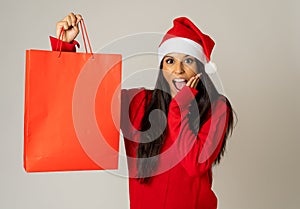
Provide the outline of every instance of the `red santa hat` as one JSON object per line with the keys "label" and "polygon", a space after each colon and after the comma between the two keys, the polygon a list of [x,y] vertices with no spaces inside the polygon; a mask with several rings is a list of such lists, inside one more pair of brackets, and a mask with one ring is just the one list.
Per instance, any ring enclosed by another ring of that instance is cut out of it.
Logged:
{"label": "red santa hat", "polygon": [[188,18],[184,17],[180,17],[173,20],[173,27],[166,33],[161,42],[158,49],[159,63],[160,63],[165,55],[169,53],[182,53],[190,55],[196,58],[200,61],[205,65],[205,72],[209,74],[216,72],[216,67],[214,63],[212,63],[210,58],[213,48],[215,44],[213,40],[207,35],[201,32]]}

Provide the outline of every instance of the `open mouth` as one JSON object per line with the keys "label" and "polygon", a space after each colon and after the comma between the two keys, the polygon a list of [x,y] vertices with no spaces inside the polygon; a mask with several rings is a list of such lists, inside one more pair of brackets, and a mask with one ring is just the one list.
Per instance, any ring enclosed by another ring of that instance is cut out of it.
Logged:
{"label": "open mouth", "polygon": [[176,79],[173,79],[173,83],[177,91],[180,91],[186,84],[187,83],[185,79],[178,78],[174,78]]}

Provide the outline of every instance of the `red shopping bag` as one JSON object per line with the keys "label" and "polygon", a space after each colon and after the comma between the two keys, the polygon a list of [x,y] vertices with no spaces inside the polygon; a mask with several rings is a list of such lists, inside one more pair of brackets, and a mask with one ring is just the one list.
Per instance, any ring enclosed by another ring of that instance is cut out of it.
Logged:
{"label": "red shopping bag", "polygon": [[117,169],[118,165],[119,134],[120,122],[120,94],[121,72],[121,55],[115,54],[93,54],[90,46],[91,53],[79,53],[55,51],[31,50],[26,51],[25,107],[24,122],[24,167],[27,172],[95,170]]}

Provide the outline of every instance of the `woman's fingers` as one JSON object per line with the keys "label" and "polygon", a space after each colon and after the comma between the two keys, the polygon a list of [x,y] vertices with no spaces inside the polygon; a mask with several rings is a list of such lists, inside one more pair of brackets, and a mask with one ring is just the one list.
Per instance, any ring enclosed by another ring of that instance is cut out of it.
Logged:
{"label": "woman's fingers", "polygon": [[71,13],[67,15],[62,21],[66,21],[67,22],[69,27],[74,26],[75,26],[76,20],[76,15],[75,17],[74,13]]}
{"label": "woman's fingers", "polygon": [[82,19],[82,16],[80,14],[76,14],[76,24],[75,22],[76,26]]}
{"label": "woman's fingers", "polygon": [[69,14],[66,18],[66,22],[68,23],[68,27],[71,27],[72,25],[72,20],[70,15]]}
{"label": "woman's fingers", "polygon": [[67,30],[69,27],[67,21],[61,21],[57,22],[57,28],[62,29],[60,28],[64,28],[64,30]]}
{"label": "woman's fingers", "polygon": [[192,83],[191,86],[192,88],[196,88],[199,81],[199,79],[197,78],[195,78]]}
{"label": "woman's fingers", "polygon": [[191,86],[192,88],[196,88],[200,80],[200,78],[201,74],[197,74],[195,77],[195,78],[192,83]]}
{"label": "woman's fingers", "polygon": [[56,32],[57,38],[60,38],[59,35],[62,29],[62,27],[65,31],[65,32],[62,38],[63,41],[70,42],[74,40],[78,34],[79,32],[78,23],[82,20],[82,16],[79,14],[69,13],[71,14],[69,14],[56,24]]}
{"label": "woman's fingers", "polygon": [[[58,38],[62,38],[58,36],[60,35],[60,33],[63,27],[64,30],[66,30],[70,27],[68,27],[68,23],[65,21],[59,21],[61,22],[57,22],[56,27],[56,37]],[[65,41],[65,37],[63,37],[63,41]]]}
{"label": "woman's fingers", "polygon": [[196,74],[198,75],[191,77],[193,78],[190,78],[186,85],[192,88],[196,88],[200,80],[200,78],[202,74],[201,72],[200,74]]}
{"label": "woman's fingers", "polygon": [[70,13],[69,15],[71,23],[71,24],[73,27],[76,26],[76,20],[77,22],[76,18],[77,19],[75,15],[73,14],[75,13]]}
{"label": "woman's fingers", "polygon": [[194,77],[193,77],[189,79],[186,85],[186,86],[190,86],[192,82],[194,79]]}

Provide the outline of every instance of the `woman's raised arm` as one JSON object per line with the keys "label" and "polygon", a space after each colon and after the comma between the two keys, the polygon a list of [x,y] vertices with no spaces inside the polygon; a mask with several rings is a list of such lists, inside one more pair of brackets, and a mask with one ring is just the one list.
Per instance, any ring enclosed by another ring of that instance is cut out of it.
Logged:
{"label": "woman's raised arm", "polygon": [[52,50],[57,51],[58,49],[58,44],[57,44],[59,36],[63,27],[64,33],[62,37],[63,44],[61,49],[62,51],[66,51],[75,52],[76,50],[76,44],[79,48],[79,43],[75,41],[75,39],[79,33],[79,29],[78,25],[81,20],[82,20],[82,16],[79,14],[70,13],[65,17],[61,20],[56,23],[56,38],[50,36],[50,40],[52,48]]}

